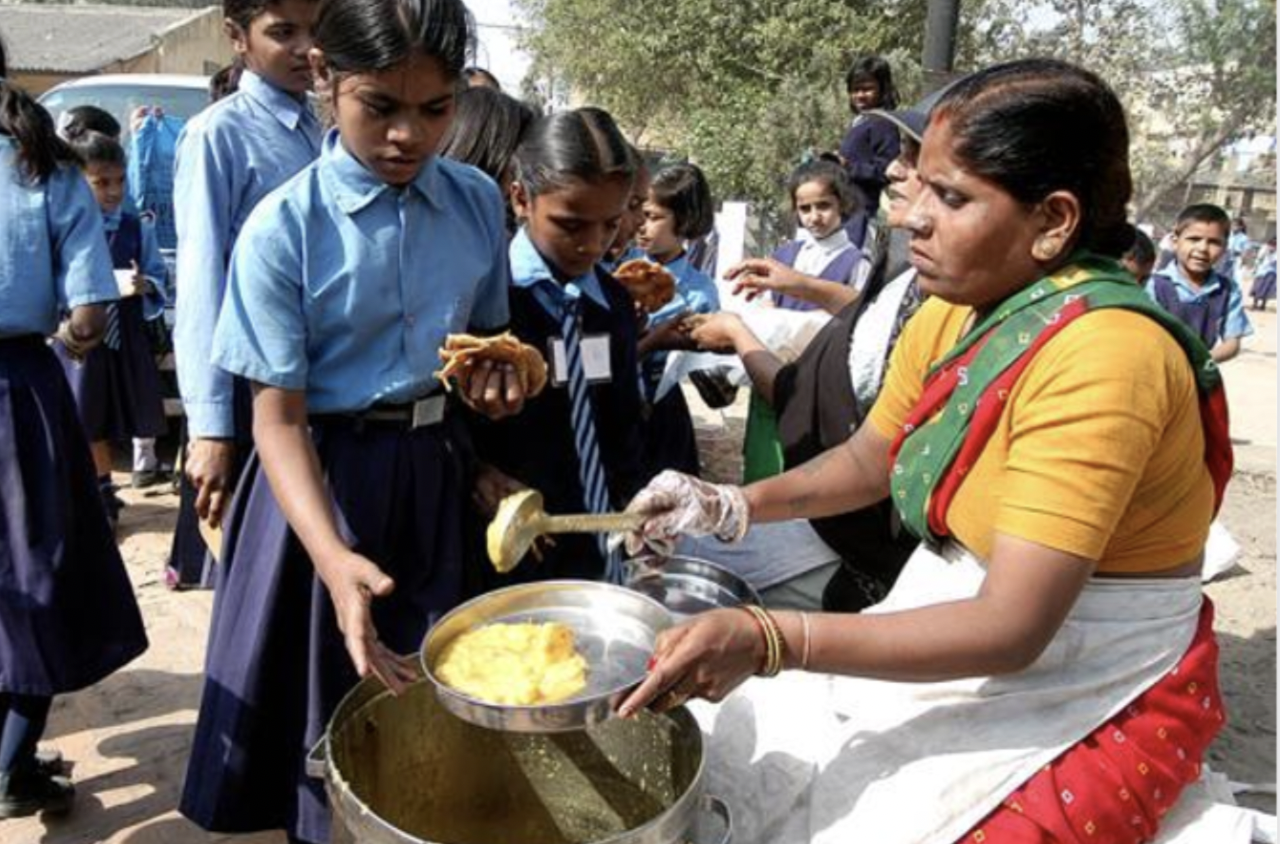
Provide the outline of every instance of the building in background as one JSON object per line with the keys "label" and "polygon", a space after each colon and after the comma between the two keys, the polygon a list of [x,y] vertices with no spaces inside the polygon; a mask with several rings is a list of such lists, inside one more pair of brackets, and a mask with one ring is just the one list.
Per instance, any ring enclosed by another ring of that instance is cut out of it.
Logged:
{"label": "building in background", "polygon": [[10,78],[35,96],[62,82],[84,76],[109,73],[141,73],[210,74],[233,59],[232,48],[222,30],[221,8],[213,5],[202,9],[93,5],[22,5],[0,4],[0,28],[8,53]]}

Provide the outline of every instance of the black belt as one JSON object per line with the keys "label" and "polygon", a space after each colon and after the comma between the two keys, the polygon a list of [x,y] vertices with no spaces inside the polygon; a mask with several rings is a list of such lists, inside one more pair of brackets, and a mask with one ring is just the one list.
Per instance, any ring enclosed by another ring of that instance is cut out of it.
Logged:
{"label": "black belt", "polygon": [[360,430],[368,426],[386,427],[408,431],[440,424],[445,416],[447,397],[443,392],[430,395],[411,403],[399,404],[376,404],[365,410],[349,413],[331,413],[311,414],[310,421],[315,424],[344,426]]}

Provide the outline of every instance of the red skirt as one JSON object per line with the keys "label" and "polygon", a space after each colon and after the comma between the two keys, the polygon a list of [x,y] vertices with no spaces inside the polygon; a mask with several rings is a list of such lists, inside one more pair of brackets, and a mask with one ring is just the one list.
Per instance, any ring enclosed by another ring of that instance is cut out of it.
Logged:
{"label": "red skirt", "polygon": [[1002,804],[960,840],[966,844],[1138,844],[1153,839],[1163,817],[1176,802],[1185,786],[1199,779],[1204,753],[1226,721],[1218,680],[1218,647],[1212,628],[1213,604],[1205,597],[1195,637],[1176,667],[1109,721],[1061,755],[1005,799]]}

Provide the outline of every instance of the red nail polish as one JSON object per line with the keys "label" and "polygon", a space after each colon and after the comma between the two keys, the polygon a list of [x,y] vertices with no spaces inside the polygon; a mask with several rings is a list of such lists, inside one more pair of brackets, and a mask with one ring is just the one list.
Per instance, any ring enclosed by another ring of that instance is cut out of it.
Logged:
{"label": "red nail polish", "polygon": [[649,671],[653,670],[657,663],[656,657],[651,656],[648,660],[646,664],[646,670]]}

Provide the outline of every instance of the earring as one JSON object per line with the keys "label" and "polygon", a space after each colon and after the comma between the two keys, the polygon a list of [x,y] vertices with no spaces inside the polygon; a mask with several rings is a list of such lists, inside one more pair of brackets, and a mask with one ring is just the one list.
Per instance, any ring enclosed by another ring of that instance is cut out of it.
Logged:
{"label": "earring", "polygon": [[1037,261],[1046,262],[1050,261],[1056,258],[1060,250],[1060,246],[1057,237],[1044,236],[1037,239],[1032,248],[1032,255]]}

